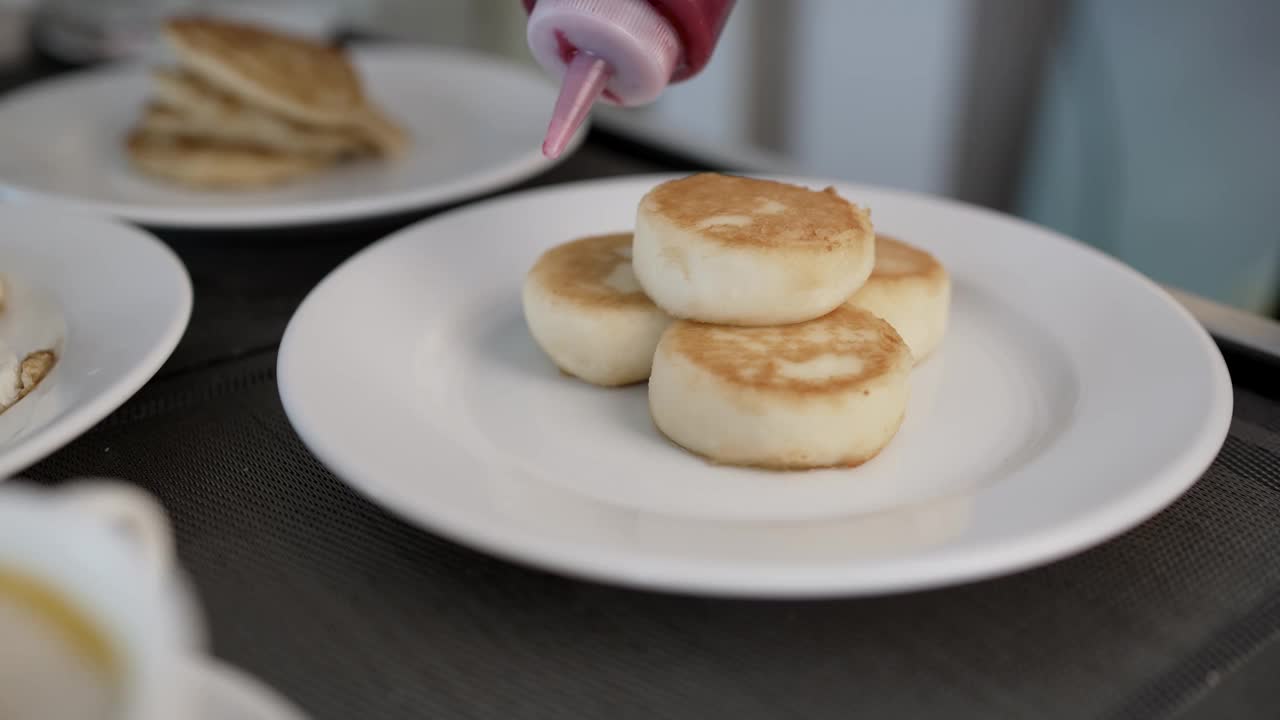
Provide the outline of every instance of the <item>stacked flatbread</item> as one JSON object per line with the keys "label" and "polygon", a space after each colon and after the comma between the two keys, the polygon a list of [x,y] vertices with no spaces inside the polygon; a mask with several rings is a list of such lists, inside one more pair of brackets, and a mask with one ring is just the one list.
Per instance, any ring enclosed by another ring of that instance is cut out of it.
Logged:
{"label": "stacked flatbread", "polygon": [[405,131],[385,115],[364,92],[357,72],[342,49],[248,25],[222,20],[183,18],[169,21],[165,34],[178,58],[177,66],[156,69],[151,98],[126,140],[127,155],[139,170],[159,178],[195,187],[233,189],[276,185],[299,179],[343,162],[369,158],[392,158],[404,152],[410,141]]}

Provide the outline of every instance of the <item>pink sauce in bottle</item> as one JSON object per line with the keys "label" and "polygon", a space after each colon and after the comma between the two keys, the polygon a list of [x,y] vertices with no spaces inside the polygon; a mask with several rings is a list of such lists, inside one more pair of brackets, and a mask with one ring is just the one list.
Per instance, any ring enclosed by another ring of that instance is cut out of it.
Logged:
{"label": "pink sauce in bottle", "polygon": [[561,78],[561,89],[542,149],[547,157],[557,157],[566,147],[598,98],[622,106],[642,105],[654,101],[670,83],[688,79],[703,69],[709,60],[735,0],[521,0],[530,15],[527,36],[529,46],[536,60],[547,70]]}

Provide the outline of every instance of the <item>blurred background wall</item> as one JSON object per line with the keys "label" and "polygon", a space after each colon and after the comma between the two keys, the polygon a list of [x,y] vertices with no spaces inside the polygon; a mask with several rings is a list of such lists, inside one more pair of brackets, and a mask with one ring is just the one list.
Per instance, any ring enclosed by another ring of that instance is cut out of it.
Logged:
{"label": "blurred background wall", "polygon": [[1072,3],[1040,91],[1034,128],[1014,209],[1029,218],[1085,240],[1125,260],[1163,282],[1256,311],[1275,313],[1280,264],[1280,23],[1280,3],[1269,0],[1077,0]]}
{"label": "blurred background wall", "polygon": [[[1121,258],[1153,278],[1251,311],[1275,313],[1280,295],[1280,50],[1280,0],[739,0],[713,61],[700,77],[674,87],[653,106],[627,112],[630,119],[715,146],[760,148],[778,153],[802,172],[951,196],[1016,213],[1079,238]],[[162,2],[235,12],[318,32],[337,27],[355,28],[408,40],[471,48],[529,63],[524,41],[524,14],[518,0],[0,0],[0,11],[36,1],[102,8]]]}
{"label": "blurred background wall", "polygon": [[[1033,0],[739,0],[710,67],[695,80],[673,87],[657,104],[634,112],[656,126],[671,128],[714,143],[752,145],[781,152],[811,172],[933,192],[965,192],[967,198],[987,202],[1003,199],[996,158],[975,164],[967,151],[966,134],[1007,151],[1000,139],[1023,129],[1009,126],[1011,116],[1025,114],[1025,105],[1040,69],[1041,47],[1060,1]],[[468,3],[421,0],[343,0],[367,27],[413,39],[472,46],[526,60],[523,13],[515,0],[482,0]],[[970,114],[981,107],[983,128],[974,128]]]}

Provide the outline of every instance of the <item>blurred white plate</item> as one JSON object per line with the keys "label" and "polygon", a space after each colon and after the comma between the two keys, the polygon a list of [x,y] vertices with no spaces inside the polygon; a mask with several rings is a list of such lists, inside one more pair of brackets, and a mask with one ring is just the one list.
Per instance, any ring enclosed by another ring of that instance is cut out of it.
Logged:
{"label": "blurred white plate", "polygon": [[187,663],[185,669],[193,696],[194,711],[191,716],[192,720],[306,720],[302,711],[257,679],[238,669],[212,658],[192,658]]}
{"label": "blurred white plate", "polygon": [[663,440],[650,423],[644,386],[611,391],[561,376],[528,336],[519,302],[522,277],[542,250],[576,236],[630,228],[639,197],[662,177],[644,177],[564,186],[483,202],[413,226],[355,256],[318,286],[293,318],[280,351],[278,374],[285,410],[307,446],[338,475],[383,505],[441,534],[505,557],[584,577],[639,586],[708,593],[771,596],[874,593],[932,586],[1002,573],[1051,560],[1109,538],[1149,516],[1181,494],[1211,461],[1225,437],[1232,409],[1231,387],[1222,357],[1204,330],[1157,286],[1130,269],[1076,242],[1007,216],[934,198],[835,183],[846,196],[872,208],[877,226],[935,252],[954,275],[952,327],[940,351],[917,369],[904,428],[881,456],[859,468],[786,474],[709,465]]}
{"label": "blurred white plate", "polygon": [[510,184],[548,168],[552,163],[541,155],[540,146],[557,90],[535,70],[492,58],[451,50],[367,45],[352,51],[368,92],[414,136],[408,155],[393,162],[362,162],[324,172],[294,184],[254,191],[206,192],[158,182],[134,171],[123,154],[122,139],[147,98],[150,65],[132,63],[78,73],[26,87],[0,100],[0,200],[6,197],[95,211],[154,226],[200,228],[252,228],[352,220],[447,203]]}
{"label": "blurred white plate", "polygon": [[59,358],[53,370],[31,394],[0,415],[0,479],[7,478],[65,445],[126,401],[163,365],[184,332],[192,306],[192,287],[181,261],[164,245],[146,233],[114,221],[0,204],[0,270],[10,294],[0,318],[0,337],[17,355],[52,347]]}

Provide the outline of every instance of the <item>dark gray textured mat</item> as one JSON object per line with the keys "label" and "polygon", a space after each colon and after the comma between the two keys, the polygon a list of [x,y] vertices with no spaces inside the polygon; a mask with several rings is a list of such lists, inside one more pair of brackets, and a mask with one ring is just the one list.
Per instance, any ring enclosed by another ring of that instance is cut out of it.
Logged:
{"label": "dark gray textured mat", "polygon": [[764,718],[931,717],[1145,718],[1169,715],[1227,676],[1280,629],[1280,405],[1247,392],[1238,392],[1231,438],[1207,475],[1170,509],[1116,541],[1053,565],[1011,577],[938,591],[866,600],[807,602],[724,601],[631,592],[556,577],[488,558],[410,527],[351,493],[309,455],[288,426],[276,396],[272,353],[260,353],[243,361],[157,381],[103,425],[27,474],[45,482],[88,473],[129,478],[158,494],[175,518],[182,560],[192,573],[211,619],[215,652],[267,679],[319,718],[759,717]]}

